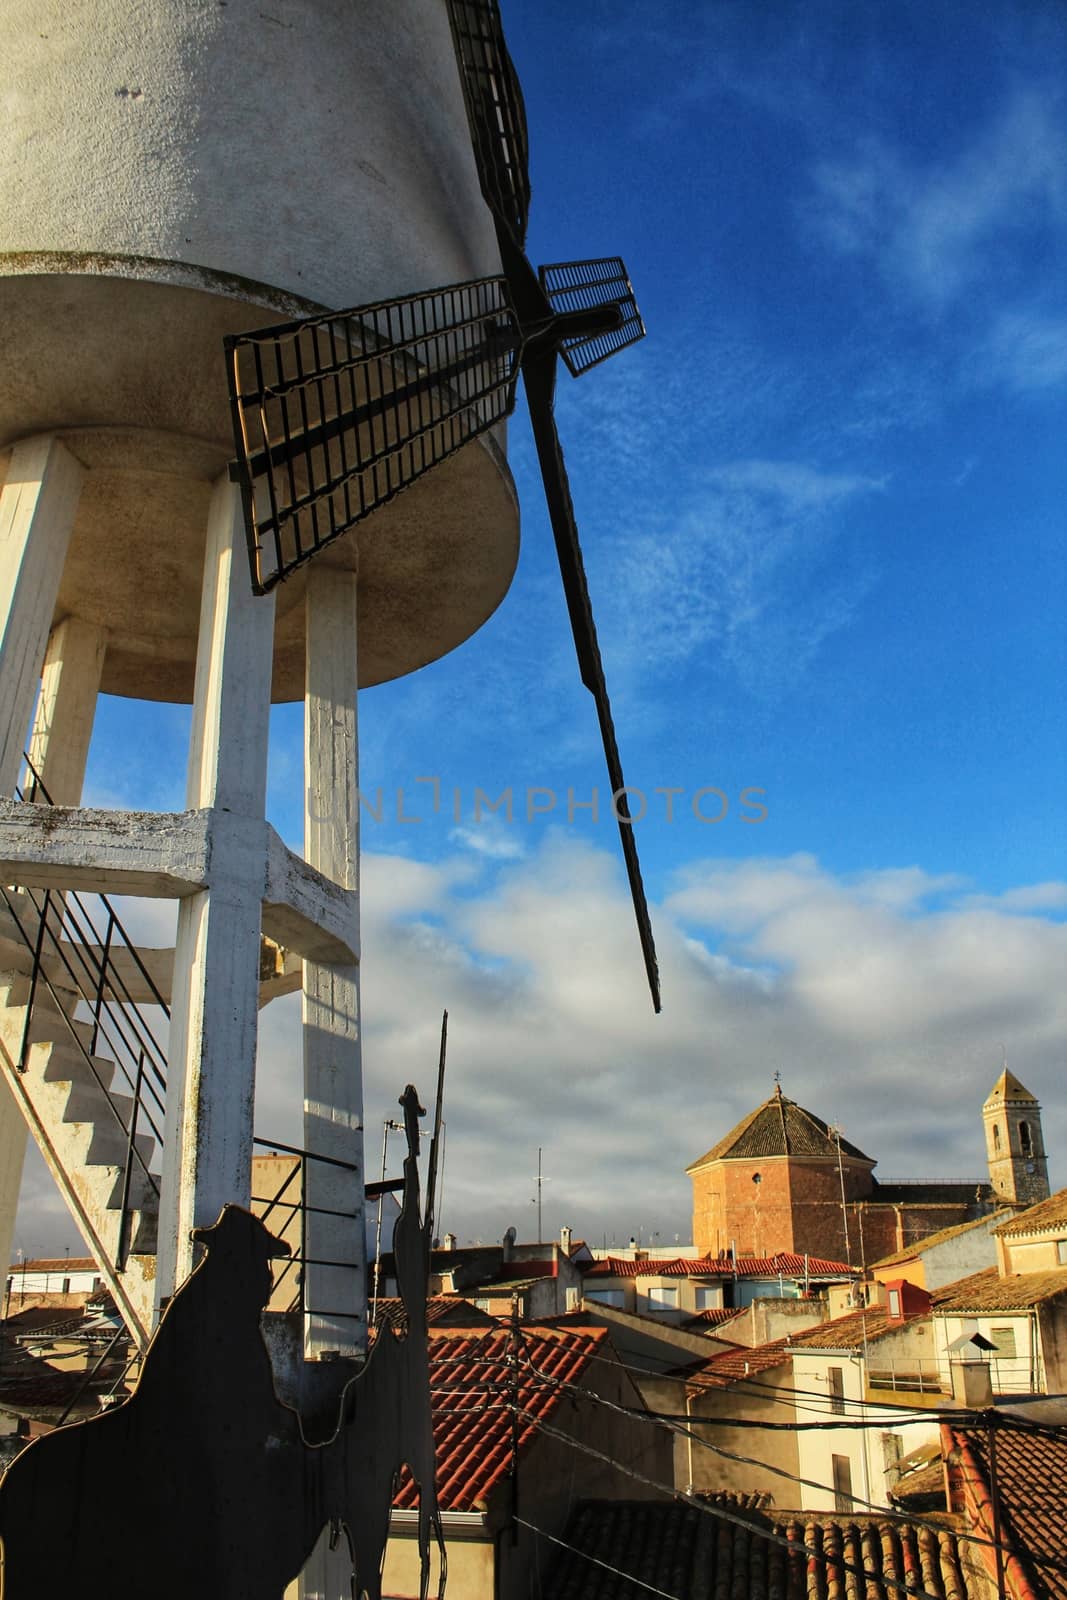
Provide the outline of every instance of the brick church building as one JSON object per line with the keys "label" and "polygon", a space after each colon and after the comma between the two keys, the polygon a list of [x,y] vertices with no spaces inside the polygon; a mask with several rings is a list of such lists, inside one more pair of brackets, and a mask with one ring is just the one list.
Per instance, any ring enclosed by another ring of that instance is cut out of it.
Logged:
{"label": "brick church building", "polygon": [[880,1182],[874,1175],[875,1161],[813,1113],[784,1096],[779,1084],[772,1095],[686,1170],[693,1184],[693,1241],[700,1254],[768,1257],[780,1251],[863,1265],[908,1246],[937,1231],[999,1209],[1028,1206],[1050,1194],[1038,1101],[1006,1067],[982,1108],[990,1177],[971,1183]]}

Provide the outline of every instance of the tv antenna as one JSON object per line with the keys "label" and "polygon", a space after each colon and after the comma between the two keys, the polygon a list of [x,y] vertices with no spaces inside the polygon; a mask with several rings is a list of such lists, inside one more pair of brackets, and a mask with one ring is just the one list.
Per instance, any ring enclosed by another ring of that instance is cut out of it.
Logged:
{"label": "tv antenna", "polygon": [[537,1206],[537,1243],[543,1242],[542,1219],[542,1207],[543,1185],[551,1180],[543,1176],[542,1167],[542,1148],[538,1147],[538,1153],[536,1183],[537,1194],[530,1202]]}
{"label": "tv antenna", "polygon": [[313,317],[226,338],[236,457],[233,474],[241,486],[254,590],[265,594],[331,543],[513,411],[522,375],[582,682],[595,703],[648,983],[656,1013],[661,1009],[658,964],[571,496],[553,409],[558,357],[576,378],[645,334],[625,264],[617,257],[533,267],[524,253],[530,194],[525,113],[517,76],[506,47],[497,0],[448,0],[448,11],[480,186],[494,222],[503,274]]}

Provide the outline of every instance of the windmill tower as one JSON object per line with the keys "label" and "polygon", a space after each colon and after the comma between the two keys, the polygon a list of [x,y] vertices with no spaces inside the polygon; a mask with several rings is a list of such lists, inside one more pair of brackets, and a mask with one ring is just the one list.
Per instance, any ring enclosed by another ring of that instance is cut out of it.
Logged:
{"label": "windmill tower", "polygon": [[[2,896],[0,1250],[8,1250],[28,1124],[138,1339],[192,1266],[191,1228],[214,1222],[224,1201],[249,1202],[260,967],[302,967],[306,1175],[305,1355],[358,1353],[366,1343],[359,989],[356,689],[412,671],[468,638],[505,595],[517,557],[517,510],[500,428],[482,438],[274,593],[252,593],[241,490],[229,477],[233,438],[223,339],[242,330],[498,270],[497,241],[479,189],[447,13],[440,0],[361,0],[358,27],[350,0],[290,0],[274,18],[251,0],[143,5],[130,0],[14,0],[5,10],[5,123],[0,171],[0,797]],[[79,809],[98,692],[194,707],[185,811],[172,815]],[[268,719],[272,700],[305,702],[305,854],[291,853],[264,820]],[[177,948],[141,965],[98,893],[178,900]],[[166,1054],[138,1006],[171,1011]],[[23,776],[28,733],[35,777]]]}
{"label": "windmill tower", "polygon": [[[193,1264],[192,1228],[211,1225],[224,1202],[249,1202],[258,1004],[298,971],[303,997],[303,1356],[290,1385],[322,1355],[358,1356],[366,1343],[359,985],[357,690],[419,668],[469,638],[505,596],[517,557],[517,505],[502,446],[520,372],[525,383],[581,672],[596,704],[648,979],[659,1009],[655,953],[552,401],[558,355],[577,376],[644,333],[624,267],[616,258],[532,270],[522,251],[528,198],[524,110],[493,0],[359,0],[357,27],[351,0],[289,0],[279,17],[254,3],[16,0],[8,7],[0,253],[0,862],[2,985],[0,1012],[0,1248],[7,1248],[28,1124],[130,1325],[140,1341]],[[79,803],[98,693],[193,704],[186,809],[178,814],[84,810]],[[305,854],[290,852],[264,819],[271,700],[304,700]],[[148,958],[131,947],[109,898],[117,894],[178,900],[177,947]],[[170,1013],[167,1051],[141,1005]]]}

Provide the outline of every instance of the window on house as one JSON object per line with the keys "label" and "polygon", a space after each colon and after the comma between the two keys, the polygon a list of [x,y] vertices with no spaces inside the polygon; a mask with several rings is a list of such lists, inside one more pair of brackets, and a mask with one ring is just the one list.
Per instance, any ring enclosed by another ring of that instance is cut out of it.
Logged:
{"label": "window on house", "polygon": [[992,1128],[993,1142],[994,1151],[999,1152],[1001,1148],[1001,1137],[999,1125],[994,1124]]}
{"label": "window on house", "polygon": [[68,1277],[64,1277],[62,1281],[61,1293],[65,1295],[71,1293],[71,1279]]}
{"label": "window on house", "polygon": [[837,1367],[829,1367],[827,1374],[827,1378],[830,1397],[830,1413],[840,1415],[845,1413],[844,1394],[844,1377],[843,1368]]}
{"label": "window on house", "polygon": [[1033,1144],[1030,1124],[1024,1120],[1019,1123],[1019,1134],[1021,1151],[1023,1155],[1028,1157],[1033,1155]]}
{"label": "window on house", "polygon": [[1013,1358],[1017,1355],[1016,1344],[1016,1332],[1014,1326],[991,1327],[989,1336],[995,1347],[996,1356]]}
{"label": "window on house", "polygon": [[833,1454],[831,1458],[835,1511],[840,1512],[851,1512],[853,1507],[851,1471],[849,1456]]}
{"label": "window on house", "polygon": [[888,1291],[888,1307],[890,1317],[899,1317],[901,1314],[900,1290],[893,1288]]}
{"label": "window on house", "polygon": [[679,1302],[678,1286],[654,1285],[649,1287],[647,1295],[648,1309],[652,1311],[676,1310]]}
{"label": "window on house", "polygon": [[588,1301],[595,1302],[618,1308],[622,1308],[624,1304],[624,1292],[620,1289],[585,1289],[584,1298]]}
{"label": "window on house", "polygon": [[[698,1311],[718,1308],[721,1303],[720,1298],[721,1290],[717,1287],[697,1287],[695,1291],[695,1306]],[[1063,1242],[1067,1247],[1067,1241]]]}
{"label": "window on house", "polygon": [[1067,1265],[1067,1239],[1061,1239],[1056,1241],[1057,1257],[1058,1264],[1063,1265]]}

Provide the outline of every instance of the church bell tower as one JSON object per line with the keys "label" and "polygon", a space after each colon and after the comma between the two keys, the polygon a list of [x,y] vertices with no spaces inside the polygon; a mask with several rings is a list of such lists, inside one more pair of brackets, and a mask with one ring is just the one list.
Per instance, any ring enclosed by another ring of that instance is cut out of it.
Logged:
{"label": "church bell tower", "polygon": [[983,1112],[990,1179],[997,1199],[1016,1206],[1029,1206],[1049,1197],[1050,1191],[1039,1104],[1036,1099],[1005,1066],[984,1105]]}

